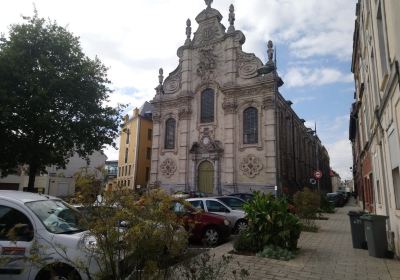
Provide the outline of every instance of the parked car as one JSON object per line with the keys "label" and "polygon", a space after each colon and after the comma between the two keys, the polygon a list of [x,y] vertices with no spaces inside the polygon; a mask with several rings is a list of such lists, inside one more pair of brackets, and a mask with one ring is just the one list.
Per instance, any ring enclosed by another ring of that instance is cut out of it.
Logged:
{"label": "parked car", "polygon": [[[50,196],[18,191],[0,191],[0,246],[1,250],[0,271],[0,279],[19,279],[23,280],[30,279],[66,279],[70,274],[76,279],[87,279],[84,271],[75,264],[79,261],[87,262],[90,274],[98,272],[98,265],[91,259],[90,250],[85,250],[86,245],[90,245],[94,242],[86,239],[87,232],[82,223],[83,217],[78,211],[60,199]],[[39,259],[33,264],[29,258],[31,251],[36,245]]]}
{"label": "parked car", "polygon": [[185,205],[179,202],[174,202],[173,206],[173,210],[182,221],[184,225],[186,230],[190,231],[190,239],[193,241],[203,241],[209,246],[215,246],[226,240],[230,235],[231,231],[230,226],[230,222],[222,216],[204,212],[189,205]]}
{"label": "parked car", "polygon": [[243,205],[247,202],[237,197],[231,196],[219,196],[215,198],[221,201],[225,204],[229,206],[231,208],[237,210],[243,210]]}
{"label": "parked car", "polygon": [[216,198],[210,198],[191,198],[186,200],[191,203],[193,207],[204,210],[204,211],[224,216],[229,222],[230,220],[231,228],[234,232],[238,232],[242,230],[247,227],[247,222],[245,217],[246,213],[242,210],[237,210],[233,209],[221,201]]}
{"label": "parked car", "polygon": [[232,193],[234,194],[229,194],[229,196],[232,196],[237,197],[245,201],[248,201],[253,199],[254,195],[251,193]]}
{"label": "parked car", "polygon": [[346,202],[344,197],[341,193],[335,192],[331,193],[327,193],[327,200],[331,203],[336,207],[342,207],[344,206]]}

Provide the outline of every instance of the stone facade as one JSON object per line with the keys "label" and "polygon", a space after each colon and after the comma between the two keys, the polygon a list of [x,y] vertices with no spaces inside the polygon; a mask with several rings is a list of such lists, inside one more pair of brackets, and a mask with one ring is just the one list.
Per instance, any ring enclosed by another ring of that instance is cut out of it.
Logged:
{"label": "stone facade", "polygon": [[[172,191],[203,191],[208,193],[221,194],[244,191],[260,190],[266,192],[274,190],[277,185],[280,192],[284,187],[295,188],[301,185],[300,174],[310,171],[304,167],[304,172],[287,176],[283,173],[292,168],[283,166],[284,161],[280,159],[284,151],[298,151],[296,155],[292,152],[285,157],[286,162],[297,160],[298,168],[303,167],[301,160],[316,162],[314,150],[309,149],[310,154],[303,158],[302,149],[318,142],[316,137],[305,128],[303,123],[292,110],[289,103],[279,94],[278,89],[283,83],[276,71],[272,41],[268,43],[268,60],[265,64],[253,54],[241,50],[246,38],[243,33],[234,27],[235,11],[231,4],[229,11],[229,26],[228,30],[221,24],[222,16],[219,11],[211,8],[211,1],[207,1],[207,7],[195,18],[199,25],[192,39],[190,19],[186,24],[186,42],[178,50],[179,63],[176,69],[164,79],[163,70],[159,71],[159,85],[155,88],[156,94],[151,102],[154,107],[153,118],[153,137],[151,173],[151,183]],[[291,130],[297,132],[285,146],[279,147],[279,140],[284,140],[287,132],[285,127],[280,130],[279,126],[290,121],[297,126]],[[300,143],[295,139],[306,137],[308,142]],[[306,184],[313,172],[309,172],[303,180]],[[298,144],[295,148],[294,141]]]}

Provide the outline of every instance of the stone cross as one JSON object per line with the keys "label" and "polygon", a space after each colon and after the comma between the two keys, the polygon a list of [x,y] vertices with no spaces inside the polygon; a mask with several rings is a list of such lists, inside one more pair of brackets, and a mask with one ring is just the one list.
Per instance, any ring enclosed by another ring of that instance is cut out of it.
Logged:
{"label": "stone cross", "polygon": [[205,0],[205,2],[208,8],[212,7],[211,6],[211,2],[212,4],[213,0]]}

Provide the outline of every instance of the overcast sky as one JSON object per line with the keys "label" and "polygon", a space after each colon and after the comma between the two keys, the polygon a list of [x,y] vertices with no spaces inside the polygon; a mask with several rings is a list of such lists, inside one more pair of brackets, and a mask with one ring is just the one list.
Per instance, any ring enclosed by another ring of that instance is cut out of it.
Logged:
{"label": "overcast sky", "polygon": [[[352,75],[350,71],[356,0],[215,0],[211,7],[218,9],[223,16],[223,24],[228,27],[228,11],[230,3],[234,3],[236,18],[235,25],[236,29],[242,30],[246,37],[245,51],[254,53],[264,61],[266,56],[266,42],[271,39],[277,48],[278,71],[285,84],[279,90],[285,98],[293,101],[293,107],[299,116],[307,121],[306,124],[313,127],[316,121],[319,136],[329,152],[332,168],[340,174],[343,179],[352,177],[349,168],[352,164],[351,147],[348,138],[348,125],[350,106],[353,99],[354,88]],[[197,29],[197,24],[194,19],[206,6],[203,0],[67,0],[0,0],[0,32],[7,33],[10,24],[21,22],[21,15],[32,15],[34,2],[41,17],[47,17],[56,21],[80,38],[84,52],[90,57],[98,56],[109,69],[109,75],[114,92],[110,97],[110,103],[114,105],[120,103],[129,104],[129,112],[154,96],[154,89],[158,82],[158,69],[163,66],[165,74],[173,71],[179,62],[175,50],[185,42],[185,30],[187,17],[191,19],[193,32]],[[118,151],[110,148],[105,151],[110,160],[118,158]]]}

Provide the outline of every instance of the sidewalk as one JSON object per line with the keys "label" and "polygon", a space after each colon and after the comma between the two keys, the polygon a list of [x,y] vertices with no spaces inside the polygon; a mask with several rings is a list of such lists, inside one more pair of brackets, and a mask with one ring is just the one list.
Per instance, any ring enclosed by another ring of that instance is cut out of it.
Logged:
{"label": "sidewalk", "polygon": [[[358,209],[354,206],[346,206],[342,208],[336,208],[336,214],[325,214],[330,220],[325,220],[317,221],[320,228],[318,233],[302,232],[299,242],[300,252],[296,258],[288,262],[250,256],[233,255],[234,259],[231,264],[233,266],[239,262],[242,267],[249,270],[251,280],[275,279],[276,280],[298,280],[302,279],[311,280],[319,279],[362,280],[368,279],[375,280],[381,279],[390,280],[400,280],[400,262],[395,260],[374,258],[369,256],[367,250],[357,249],[352,248],[349,218],[347,215],[348,211]],[[232,244],[231,242],[218,247],[213,250],[216,255],[224,254],[232,250]]]}

